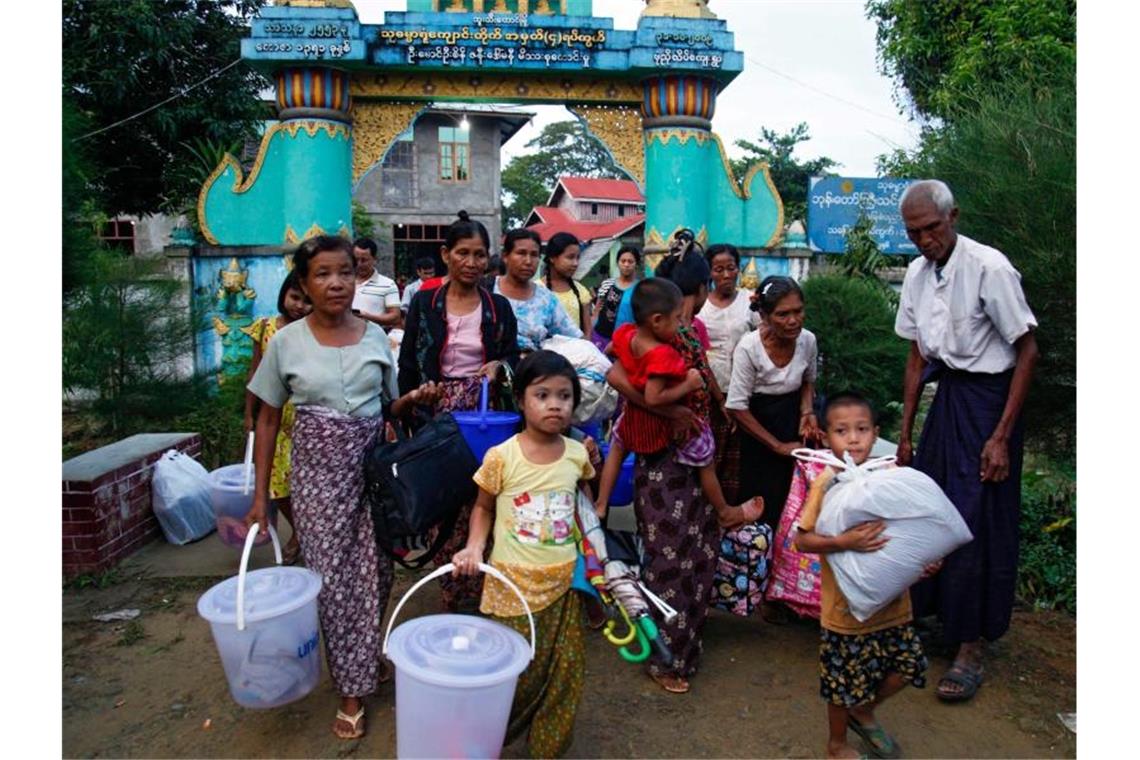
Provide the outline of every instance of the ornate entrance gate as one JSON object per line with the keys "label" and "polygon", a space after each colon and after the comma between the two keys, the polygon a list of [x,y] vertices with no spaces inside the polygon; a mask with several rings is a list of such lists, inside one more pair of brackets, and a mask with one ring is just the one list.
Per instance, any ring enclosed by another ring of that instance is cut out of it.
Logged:
{"label": "ornate entrance gate", "polygon": [[743,69],[743,55],[734,49],[733,36],[702,0],[648,0],[635,30],[616,30],[611,19],[592,16],[592,0],[407,0],[407,11],[386,13],[383,24],[362,24],[348,0],[286,0],[263,10],[242,46],[242,57],[274,80],[279,121],[267,130],[248,174],[228,155],[202,186],[198,206],[200,231],[211,247],[255,246],[264,254],[321,232],[351,234],[352,189],[429,104],[450,102],[564,104],[608,149],[618,164],[640,185],[646,197],[646,249],[651,267],[675,229],[688,226],[702,242],[728,242],[747,249],[776,245],[783,229],[783,205],[763,166],[737,180],[720,139],[710,128],[718,95]]}

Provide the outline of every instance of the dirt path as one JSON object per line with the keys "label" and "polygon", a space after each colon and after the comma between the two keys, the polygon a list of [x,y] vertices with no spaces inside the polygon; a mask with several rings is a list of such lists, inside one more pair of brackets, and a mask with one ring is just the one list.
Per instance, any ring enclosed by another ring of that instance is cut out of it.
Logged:
{"label": "dirt path", "polygon": [[[369,734],[359,742],[340,742],[328,731],[336,704],[326,676],[316,691],[300,702],[269,712],[246,711],[231,701],[208,627],[195,611],[197,596],[217,579],[168,579],[125,582],[110,588],[65,592],[63,600],[63,753],[65,757],[393,757],[395,750],[393,687],[387,684],[368,706]],[[705,630],[705,661],[689,695],[670,696],[643,676],[637,666],[625,664],[599,634],[588,636],[587,692],[580,710],[572,757],[816,757],[821,753],[825,726],[816,673],[817,635],[812,624],[775,627],[714,612]],[[933,656],[928,689],[905,691],[882,710],[881,717],[911,757],[1075,757],[1075,738],[1057,721],[1056,712],[1075,712],[1075,620],[1062,614],[1017,612],[1011,632],[996,649],[978,698],[966,705],[943,705],[933,696],[933,683],[946,666],[945,657]],[[125,607],[140,607],[142,614],[135,623],[97,623],[91,615]],[[424,592],[408,603],[408,615],[430,614],[435,611],[436,595]],[[410,575],[397,575],[397,595],[410,586]],[[526,756],[520,743],[505,750],[506,757]]]}

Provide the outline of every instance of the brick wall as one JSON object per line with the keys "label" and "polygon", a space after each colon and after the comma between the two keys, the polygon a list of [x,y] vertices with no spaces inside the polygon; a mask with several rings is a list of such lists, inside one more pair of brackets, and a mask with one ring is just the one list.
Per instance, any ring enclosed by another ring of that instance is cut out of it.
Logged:
{"label": "brick wall", "polygon": [[173,447],[197,459],[201,450],[201,437],[196,434],[151,434],[135,436],[64,462],[62,488],[62,557],[64,578],[71,578],[81,574],[102,572],[114,566],[146,544],[162,535],[151,505],[151,477],[155,464],[165,451]]}

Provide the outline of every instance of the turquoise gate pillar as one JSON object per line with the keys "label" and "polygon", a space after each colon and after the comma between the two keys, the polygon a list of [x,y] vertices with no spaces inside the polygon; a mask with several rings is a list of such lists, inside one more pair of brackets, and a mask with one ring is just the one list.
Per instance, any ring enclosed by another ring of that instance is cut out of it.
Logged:
{"label": "turquoise gate pillar", "polygon": [[349,72],[317,65],[279,68],[274,74],[279,120],[266,128],[257,156],[246,177],[237,161],[228,155],[203,186],[199,199],[199,217],[202,234],[210,244],[229,246],[268,245],[293,245],[316,233],[351,235],[352,145],[349,84]]}
{"label": "turquoise gate pillar", "polygon": [[710,126],[720,85],[715,80],[690,74],[669,74],[645,80],[642,113],[645,136],[646,168],[646,248],[648,266],[654,269],[675,230],[686,227],[693,230],[702,245],[707,245],[709,236],[709,198],[712,192],[709,151],[714,139]]}

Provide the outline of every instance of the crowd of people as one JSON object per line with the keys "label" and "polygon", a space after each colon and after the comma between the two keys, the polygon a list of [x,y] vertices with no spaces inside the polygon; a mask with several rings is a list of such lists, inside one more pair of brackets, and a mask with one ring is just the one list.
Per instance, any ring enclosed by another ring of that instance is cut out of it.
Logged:
{"label": "crowd of people", "polygon": [[[391,675],[379,653],[379,629],[392,585],[392,560],[377,547],[371,516],[362,500],[364,455],[388,423],[413,425],[413,418],[477,408],[486,384],[492,406],[518,409],[520,432],[488,451],[474,477],[479,496],[461,508],[456,528],[433,561],[456,565],[441,587],[445,610],[484,613],[523,632],[528,624],[515,597],[476,567],[488,561],[519,587],[536,617],[538,652],[517,687],[507,741],[524,734],[532,757],[560,756],[569,748],[583,682],[587,612],[571,581],[578,554],[574,513],[581,492],[604,518],[625,454],[635,454],[633,503],[642,547],[641,581],[679,614],[657,624],[673,660],[648,660],[646,674],[669,693],[687,693],[700,665],[703,627],[711,604],[781,623],[790,611],[765,599],[763,583],[716,591],[713,576],[738,559],[722,554],[725,531],[747,529],[771,546],[792,482],[796,448],[819,447],[859,464],[869,457],[879,434],[872,405],[857,391],[817,397],[817,338],[804,328],[805,294],[791,277],[768,276],[753,293],[739,287],[740,253],[730,244],[702,248],[683,230],[650,277],[640,277],[641,251],[628,245],[617,253],[618,274],[592,292],[575,279],[581,242],[562,232],[545,243],[528,228],[506,233],[499,265],[491,267],[491,235],[462,211],[441,246],[442,274],[429,258],[414,262],[418,277],[401,296],[395,282],[376,271],[376,243],[321,236],[303,242],[279,297],[279,316],[265,319],[248,388],[247,425],[256,428],[256,496],[246,523],[264,526],[271,499],[293,523],[297,545],[286,552],[321,574],[320,616],[332,679],[341,701],[332,730],[342,739],[365,733],[364,699]],[[975,540],[925,571],[931,577],[867,620],[854,619],[827,565],[831,552],[879,550],[888,539],[882,523],[865,523],[833,537],[813,531],[835,473],[816,477],[792,538],[797,549],[822,556],[820,692],[827,704],[828,757],[859,757],[847,739],[849,728],[879,757],[899,756],[899,744],[876,720],[874,708],[907,684],[923,686],[927,662],[912,618],[935,612],[958,655],[936,690],[945,701],[969,699],[982,683],[984,644],[1003,636],[1010,622],[1016,569],[1021,447],[1019,417],[1037,356],[1032,317],[1015,270],[1001,253],[956,233],[957,208],[947,186],[932,179],[911,185],[899,206],[908,234],[921,253],[907,270],[895,329],[912,347],[901,388],[905,411],[897,461],[928,473],[949,496]],[[607,380],[620,395],[619,410],[604,428],[609,450],[604,460],[593,436],[572,429],[571,418],[582,394],[579,373],[564,356],[541,347],[554,336],[591,341],[613,360]],[[939,385],[917,448],[911,442],[921,386],[932,380]]]}

